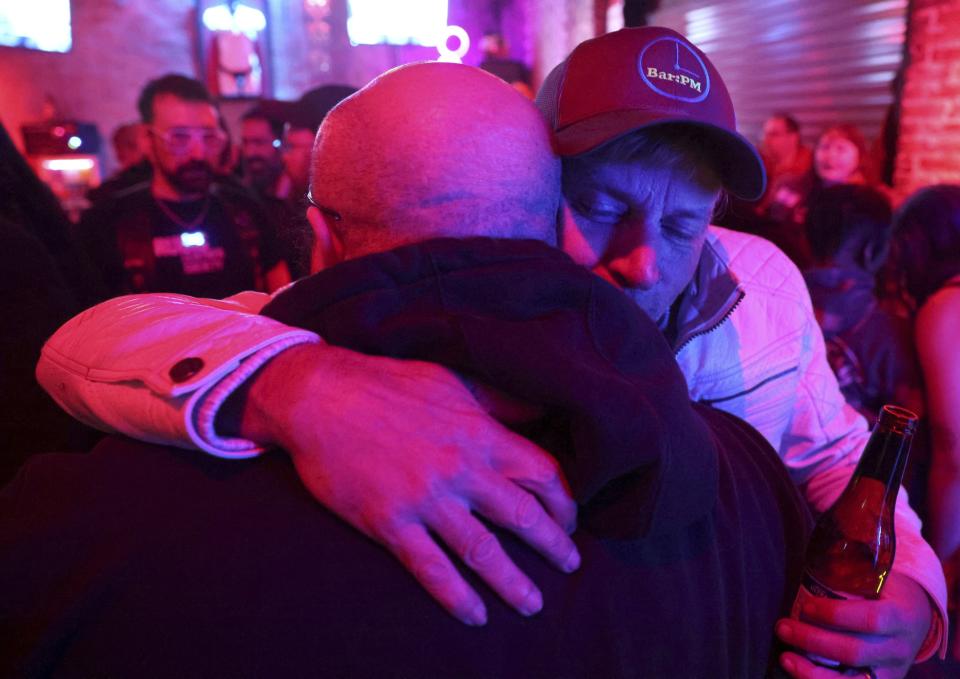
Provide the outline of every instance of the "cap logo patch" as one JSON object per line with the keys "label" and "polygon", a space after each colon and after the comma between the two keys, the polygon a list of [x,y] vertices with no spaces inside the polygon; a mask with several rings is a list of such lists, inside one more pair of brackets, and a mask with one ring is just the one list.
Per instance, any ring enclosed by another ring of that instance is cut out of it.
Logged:
{"label": "cap logo patch", "polygon": [[700,56],[687,44],[680,40],[670,37],[661,37],[646,45],[638,58],[638,71],[643,81],[656,93],[671,99],[693,103],[701,102],[708,96],[710,89],[710,80],[707,68]]}

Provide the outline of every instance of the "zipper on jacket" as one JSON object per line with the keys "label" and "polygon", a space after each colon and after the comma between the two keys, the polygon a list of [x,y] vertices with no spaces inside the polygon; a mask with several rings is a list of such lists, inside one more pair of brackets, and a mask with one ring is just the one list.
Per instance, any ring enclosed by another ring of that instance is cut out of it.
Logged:
{"label": "zipper on jacket", "polygon": [[728,320],[731,315],[737,308],[745,296],[745,291],[740,290],[737,298],[722,317],[718,321],[708,328],[698,331],[691,335],[680,345],[673,351],[676,357],[681,350],[695,339],[711,333]]}

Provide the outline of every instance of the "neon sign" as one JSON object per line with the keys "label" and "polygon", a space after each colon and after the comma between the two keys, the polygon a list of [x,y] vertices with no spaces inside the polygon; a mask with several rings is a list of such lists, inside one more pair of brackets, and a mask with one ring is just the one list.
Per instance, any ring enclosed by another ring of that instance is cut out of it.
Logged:
{"label": "neon sign", "polygon": [[88,171],[94,169],[94,160],[86,158],[63,158],[61,159],[52,159],[42,161],[42,166],[46,169],[53,171],[76,172]]}
{"label": "neon sign", "polygon": [[349,15],[347,22],[347,29],[351,44],[356,45],[393,44],[398,45],[411,44],[427,46],[436,46],[445,33],[448,17],[448,0],[407,0],[401,3],[394,0],[348,0]]}
{"label": "neon sign", "polygon": [[28,48],[53,52],[68,52],[72,46],[70,0],[0,0],[0,45]]}
{"label": "neon sign", "polygon": [[[441,34],[441,38],[437,42],[437,48],[439,55],[437,61],[441,62],[462,63],[462,57],[469,51],[470,41],[468,34],[461,26],[451,25],[446,27],[445,31]],[[449,48],[451,38],[457,39],[457,46],[455,50]]]}

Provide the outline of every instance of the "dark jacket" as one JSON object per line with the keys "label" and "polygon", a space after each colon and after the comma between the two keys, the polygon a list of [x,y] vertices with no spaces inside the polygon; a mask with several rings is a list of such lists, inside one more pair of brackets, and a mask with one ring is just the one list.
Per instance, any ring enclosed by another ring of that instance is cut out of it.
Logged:
{"label": "dark jacket", "polygon": [[[277,454],[237,463],[112,437],[87,457],[36,459],[0,496],[0,583],[18,583],[0,598],[0,637],[14,640],[0,655],[0,673],[23,668],[33,674],[139,676],[563,677],[757,677],[765,673],[776,621],[792,601],[808,522],[805,507],[775,452],[745,423],[727,414],[688,403],[680,376],[658,331],[627,299],[556,251],[537,243],[436,241],[340,265],[292,287],[277,298],[267,313],[320,326],[327,337],[369,351],[401,355],[425,353],[548,407],[553,435],[543,437],[560,455],[590,518],[574,536],[584,562],[578,573],[565,576],[507,533],[495,530],[509,555],[543,590],[545,609],[532,619],[521,618],[484,589],[490,620],[483,629],[468,628],[450,618],[388,554],[318,506],[304,490],[287,458]],[[624,537],[604,535],[606,519]],[[605,391],[623,394],[622,404]],[[630,511],[652,515],[640,521]]]}
{"label": "dark jacket", "polygon": [[883,405],[897,402],[898,387],[908,387],[918,391],[922,388],[919,369],[914,348],[912,322],[887,312],[880,304],[874,291],[875,279],[870,273],[860,270],[834,267],[810,269],[804,273],[818,321],[824,333],[828,359],[847,402],[855,408],[872,424]]}

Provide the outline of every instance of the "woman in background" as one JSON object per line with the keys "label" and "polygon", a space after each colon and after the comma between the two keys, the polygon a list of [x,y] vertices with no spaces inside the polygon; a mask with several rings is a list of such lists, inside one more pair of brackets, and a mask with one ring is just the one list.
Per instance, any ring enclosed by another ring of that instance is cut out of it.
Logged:
{"label": "woman in background", "polygon": [[[922,189],[907,200],[895,216],[897,258],[905,279],[906,289],[916,302],[915,341],[924,381],[928,415],[931,429],[931,465],[928,490],[929,525],[929,541],[943,560],[950,589],[950,602],[955,614],[960,605],[960,421],[957,416],[960,412],[960,185],[939,185]],[[960,660],[960,636],[954,623],[953,655]]]}
{"label": "woman in background", "polygon": [[827,187],[846,184],[869,185],[870,172],[867,167],[868,155],[865,139],[857,127],[851,124],[841,123],[827,128],[819,137],[813,155],[813,165],[809,171],[801,175],[785,175],[770,188],[770,199],[763,212],[766,223],[763,231],[759,234],[775,243],[803,270],[813,264],[804,226],[810,199]]}

